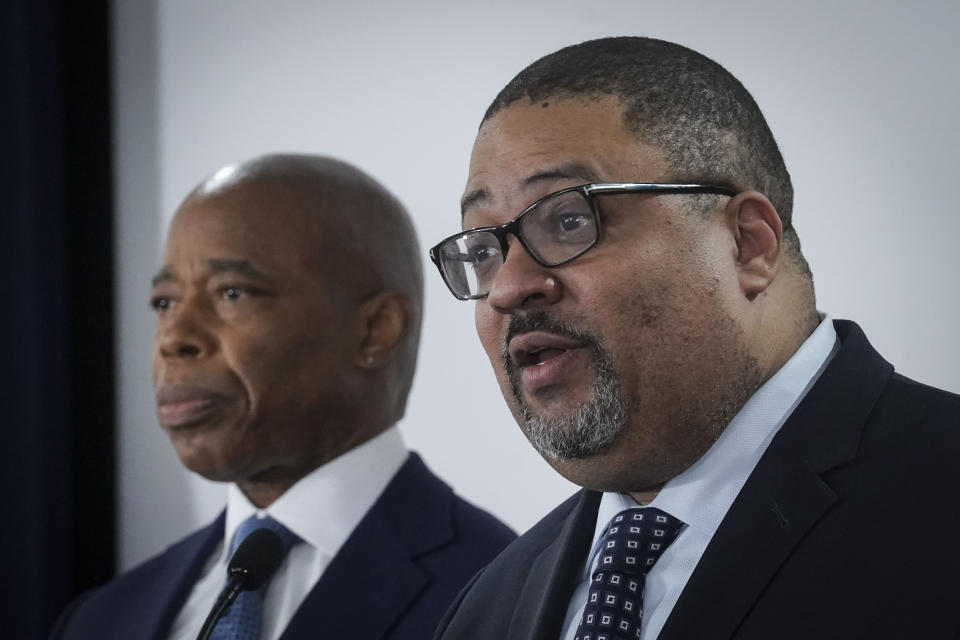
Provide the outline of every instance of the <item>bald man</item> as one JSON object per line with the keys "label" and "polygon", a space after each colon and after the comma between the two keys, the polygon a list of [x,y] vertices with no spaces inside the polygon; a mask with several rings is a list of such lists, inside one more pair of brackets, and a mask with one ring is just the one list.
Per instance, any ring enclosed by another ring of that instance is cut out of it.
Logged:
{"label": "bald man", "polygon": [[[353,167],[328,157],[272,155],[221,170],[189,194],[172,221],[162,267],[154,278],[151,304],[157,313],[153,371],[158,419],[185,467],[207,478],[230,483],[226,509],[211,523],[105,587],[83,596],[65,612],[52,635],[57,638],[195,638],[227,579],[227,565],[234,548],[255,528],[272,529],[283,542],[285,557],[253,605],[246,595],[234,602],[213,637],[283,639],[314,637],[421,639],[431,635],[444,610],[464,584],[515,536],[495,518],[460,499],[404,446],[395,424],[403,415],[415,367],[422,303],[422,278],[417,239],[404,207],[375,180]],[[244,625],[249,635],[228,635]]]}

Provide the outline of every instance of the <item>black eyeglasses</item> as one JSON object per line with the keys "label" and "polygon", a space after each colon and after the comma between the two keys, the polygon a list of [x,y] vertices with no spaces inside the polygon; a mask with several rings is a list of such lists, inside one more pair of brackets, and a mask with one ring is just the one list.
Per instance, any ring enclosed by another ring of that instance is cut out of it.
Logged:
{"label": "black eyeglasses", "polygon": [[738,192],[727,187],[715,185],[634,183],[594,183],[567,188],[538,199],[512,220],[500,226],[475,228],[449,237],[430,249],[430,256],[453,295],[462,300],[479,299],[488,295],[493,280],[505,260],[508,249],[507,235],[514,235],[526,251],[536,262],[545,267],[554,267],[567,263],[584,254],[598,242],[600,237],[599,217],[594,200],[595,196],[634,193],[673,194],[712,194],[734,196]]}

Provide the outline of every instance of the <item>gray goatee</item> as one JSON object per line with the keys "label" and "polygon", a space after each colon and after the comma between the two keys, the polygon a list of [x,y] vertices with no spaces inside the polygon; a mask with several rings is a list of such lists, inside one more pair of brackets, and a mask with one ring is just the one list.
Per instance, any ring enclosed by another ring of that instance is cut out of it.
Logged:
{"label": "gray goatee", "polygon": [[[584,458],[599,454],[613,444],[627,423],[627,408],[621,394],[620,384],[609,355],[596,338],[573,326],[553,320],[540,310],[512,317],[503,351],[503,360],[513,397],[519,410],[522,430],[535,449],[543,456],[559,460]],[[524,399],[517,371],[507,351],[507,346],[513,336],[535,330],[548,332],[575,340],[589,352],[594,378],[591,395],[587,401],[568,413],[548,416],[535,413]]]}

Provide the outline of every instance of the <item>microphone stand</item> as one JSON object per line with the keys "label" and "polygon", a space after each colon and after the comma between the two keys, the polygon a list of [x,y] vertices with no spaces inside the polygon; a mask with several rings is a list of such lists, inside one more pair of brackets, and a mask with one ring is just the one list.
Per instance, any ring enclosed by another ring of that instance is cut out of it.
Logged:
{"label": "microphone stand", "polygon": [[236,570],[231,573],[228,581],[218,597],[214,606],[208,615],[197,637],[197,640],[208,640],[220,618],[222,617],[230,605],[235,601],[239,594],[243,589],[247,576],[247,571]]}
{"label": "microphone stand", "polygon": [[202,627],[197,640],[208,640],[215,626],[227,609],[236,599],[241,591],[258,589],[267,582],[283,560],[285,550],[282,541],[276,533],[266,528],[260,528],[249,533],[234,553],[228,565],[228,580]]}

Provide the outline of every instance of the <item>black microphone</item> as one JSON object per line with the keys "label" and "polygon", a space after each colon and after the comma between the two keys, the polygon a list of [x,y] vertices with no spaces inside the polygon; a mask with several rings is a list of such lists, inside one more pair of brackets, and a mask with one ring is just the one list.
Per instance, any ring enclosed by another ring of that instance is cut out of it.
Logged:
{"label": "black microphone", "polygon": [[251,532],[237,548],[228,565],[228,581],[206,619],[196,640],[208,640],[216,624],[241,591],[257,589],[269,579],[279,566],[285,556],[283,543],[277,534],[267,528],[260,528]]}

